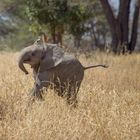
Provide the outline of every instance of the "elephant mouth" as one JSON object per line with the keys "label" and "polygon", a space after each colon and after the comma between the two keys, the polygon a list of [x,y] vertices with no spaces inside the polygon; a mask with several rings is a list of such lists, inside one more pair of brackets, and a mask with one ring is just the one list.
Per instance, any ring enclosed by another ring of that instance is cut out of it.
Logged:
{"label": "elephant mouth", "polygon": [[29,57],[28,59],[26,59],[22,62],[26,63],[29,63],[31,60]]}

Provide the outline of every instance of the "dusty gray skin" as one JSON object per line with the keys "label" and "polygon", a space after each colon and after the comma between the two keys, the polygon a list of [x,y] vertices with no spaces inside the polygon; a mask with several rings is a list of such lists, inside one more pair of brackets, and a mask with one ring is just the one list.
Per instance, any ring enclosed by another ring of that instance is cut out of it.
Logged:
{"label": "dusty gray skin", "polygon": [[67,100],[69,104],[77,102],[76,97],[82,81],[84,76],[84,70],[87,69],[101,66],[102,67],[107,67],[104,65],[98,65],[87,67],[83,67],[76,57],[72,55],[64,53],[63,49],[54,44],[38,44],[35,42],[34,44],[28,47],[24,48],[21,52],[18,63],[20,69],[26,74],[28,74],[28,72],[24,66],[24,63],[27,64],[31,65],[31,67],[33,70],[34,77],[35,81],[34,86],[32,91],[32,95],[39,98],[42,98],[42,88],[44,87],[49,88],[47,87],[52,87],[57,91],[59,96],[67,95]]}

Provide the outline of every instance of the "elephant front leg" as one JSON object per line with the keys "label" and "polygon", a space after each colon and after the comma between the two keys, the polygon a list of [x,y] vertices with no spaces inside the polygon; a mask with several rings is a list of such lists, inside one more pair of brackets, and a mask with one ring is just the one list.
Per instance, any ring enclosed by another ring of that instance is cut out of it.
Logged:
{"label": "elephant front leg", "polygon": [[43,99],[42,94],[42,86],[36,83],[35,83],[33,88],[32,91],[31,95],[34,97],[38,98],[39,99]]}

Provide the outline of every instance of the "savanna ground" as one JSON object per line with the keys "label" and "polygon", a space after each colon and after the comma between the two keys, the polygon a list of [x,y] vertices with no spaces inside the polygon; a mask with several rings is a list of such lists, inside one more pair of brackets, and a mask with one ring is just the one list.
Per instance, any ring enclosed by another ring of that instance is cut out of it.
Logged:
{"label": "savanna ground", "polygon": [[79,58],[83,65],[86,66],[92,64],[105,63],[109,65],[108,69],[99,68],[87,70],[78,95],[78,108],[72,108],[66,104],[66,101],[58,96],[51,90],[50,90],[44,95],[45,101],[37,101],[32,104],[30,104],[28,92],[31,90],[33,84],[32,73],[29,67],[30,75],[26,76],[18,68],[16,59],[18,54],[14,53],[0,53],[0,140],[95,140],[140,140],[140,54],[136,54],[123,56],[115,56],[102,54],[84,55],[80,55]]}

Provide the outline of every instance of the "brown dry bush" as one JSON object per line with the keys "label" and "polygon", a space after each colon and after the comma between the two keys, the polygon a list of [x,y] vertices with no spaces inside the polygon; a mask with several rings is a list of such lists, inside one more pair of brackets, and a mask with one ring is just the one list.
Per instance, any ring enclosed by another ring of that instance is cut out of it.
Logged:
{"label": "brown dry bush", "polygon": [[87,55],[89,56],[80,55],[79,58],[83,65],[87,65],[101,63],[107,63],[110,67],[107,69],[98,68],[87,70],[78,95],[78,107],[74,109],[67,105],[65,100],[56,95],[51,89],[44,95],[45,101],[41,102],[37,101],[31,104],[28,94],[33,85],[32,72],[29,67],[30,75],[26,76],[18,68],[16,60],[18,54],[10,53],[1,53],[0,56],[0,123],[0,140],[55,140],[53,139],[60,140],[64,139],[67,140],[91,140],[95,139],[102,140],[140,140],[140,55],[136,54],[124,56],[117,56],[101,54]]}

